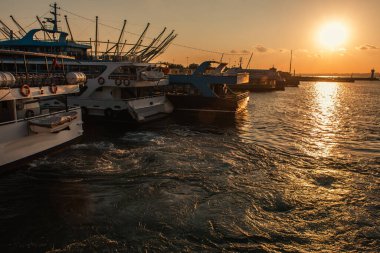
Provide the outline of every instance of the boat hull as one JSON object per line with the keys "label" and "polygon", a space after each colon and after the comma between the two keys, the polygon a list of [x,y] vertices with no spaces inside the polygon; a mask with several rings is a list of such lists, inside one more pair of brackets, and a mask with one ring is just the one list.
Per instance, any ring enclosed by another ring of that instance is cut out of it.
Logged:
{"label": "boat hull", "polygon": [[61,131],[53,133],[49,132],[37,133],[33,133],[29,128],[29,124],[27,120],[0,125],[0,127],[2,134],[0,141],[0,153],[1,151],[0,164],[1,168],[9,166],[11,164],[21,160],[28,161],[27,158],[40,153],[72,141],[82,136],[83,132],[82,125],[83,124],[81,114],[80,108],[71,109],[77,112],[78,116],[72,122],[69,127],[66,128]]}
{"label": "boat hull", "polygon": [[248,83],[250,84],[245,84],[233,85],[229,86],[230,89],[234,91],[243,91],[260,92],[270,92],[275,91],[277,90],[275,85],[258,84],[254,84]]}
{"label": "boat hull", "polygon": [[167,95],[169,100],[172,102],[175,111],[202,111],[224,113],[237,113],[245,109],[247,106],[249,99],[248,93],[244,93],[237,96],[239,97],[233,98],[209,97],[196,96],[190,95]]}
{"label": "boat hull", "polygon": [[125,121],[123,122],[135,121],[139,123],[147,122],[164,117],[173,112],[173,104],[163,95],[161,96],[151,96],[128,100],[112,99],[84,99],[76,97],[69,98],[70,103],[82,107],[84,116],[94,119],[105,121]]}

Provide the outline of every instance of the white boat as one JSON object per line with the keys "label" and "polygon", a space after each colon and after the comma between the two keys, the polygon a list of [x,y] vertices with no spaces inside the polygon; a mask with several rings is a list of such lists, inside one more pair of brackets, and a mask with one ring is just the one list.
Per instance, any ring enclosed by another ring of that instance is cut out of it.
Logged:
{"label": "white boat", "polygon": [[[105,117],[108,119],[113,119],[126,120],[130,117],[138,122],[146,122],[169,114],[173,111],[173,107],[171,103],[166,97],[163,88],[169,84],[168,78],[154,64],[146,63],[140,63],[123,61],[119,62],[97,62],[81,62],[82,66],[96,66],[100,69],[105,69],[100,75],[87,79],[86,88],[79,96],[72,96],[68,98],[68,103],[73,106],[80,106],[83,110],[84,115]],[[70,68],[76,68],[73,62],[67,67]]]}
{"label": "white boat", "polygon": [[[4,72],[0,65],[0,154],[0,167],[5,167],[13,164],[18,161],[28,159],[29,157],[48,150],[77,139],[83,134],[81,112],[80,107],[50,108],[44,108],[40,107],[40,100],[44,98],[54,98],[64,100],[61,95],[65,95],[79,92],[79,85],[83,84],[86,79],[70,79],[73,73],[49,75],[50,77],[45,74],[36,74],[30,75],[28,71],[15,73]],[[61,56],[44,54],[33,54],[25,52],[16,52],[0,50],[0,56],[11,57],[21,56],[25,58],[32,57],[54,57],[58,58]],[[24,75],[28,76],[28,84],[21,81],[20,75]],[[43,83],[48,79],[50,79],[50,86]],[[27,66],[27,58],[24,65]],[[83,77],[84,75],[77,73],[78,75]]]}

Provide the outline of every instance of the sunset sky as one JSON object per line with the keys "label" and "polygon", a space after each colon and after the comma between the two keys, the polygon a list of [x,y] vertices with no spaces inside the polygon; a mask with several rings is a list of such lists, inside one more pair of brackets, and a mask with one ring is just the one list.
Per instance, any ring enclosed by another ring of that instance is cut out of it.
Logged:
{"label": "sunset sky", "polygon": [[[369,72],[372,67],[380,71],[380,33],[377,28],[380,23],[380,0],[372,0],[243,0],[109,0],[105,1],[89,0],[66,0],[57,2],[63,9],[61,13],[68,16],[75,40],[94,38],[95,28],[94,23],[68,13],[71,12],[93,20],[97,14],[101,23],[121,29],[123,20],[127,18],[126,39],[131,42],[136,41],[138,37],[134,34],[140,34],[148,21],[152,24],[147,36],[153,39],[164,27],[175,30],[178,36],[166,52],[155,61],[166,61],[184,64],[199,63],[205,60],[219,60],[224,52],[223,60],[233,65],[238,63],[239,57],[243,57],[243,67],[247,64],[251,51],[253,55],[250,68],[268,68],[274,66],[281,70],[289,70],[290,49],[293,49],[293,65],[297,73],[348,73]],[[11,13],[25,28],[35,21],[35,16],[47,15],[49,0],[0,0],[0,19],[10,26],[15,27],[10,18]],[[101,25],[99,28],[101,40],[117,40],[119,34],[117,30]],[[37,22],[28,27],[37,27]],[[60,25],[66,30],[64,22]]]}

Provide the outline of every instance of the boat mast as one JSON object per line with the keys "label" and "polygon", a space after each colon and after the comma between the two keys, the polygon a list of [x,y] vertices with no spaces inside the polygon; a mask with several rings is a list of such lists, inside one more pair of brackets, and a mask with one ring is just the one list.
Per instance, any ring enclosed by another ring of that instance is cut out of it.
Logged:
{"label": "boat mast", "polygon": [[290,57],[290,61],[289,72],[291,75],[292,65],[292,50],[289,52],[291,53]]}
{"label": "boat mast", "polygon": [[58,14],[57,13],[57,3],[54,3],[54,5],[50,7],[54,8],[53,9],[53,12],[50,13],[53,14],[54,18],[52,24],[53,22],[53,31],[58,31],[57,18]]}
{"label": "boat mast", "polygon": [[125,19],[123,25],[123,26],[119,36],[119,38],[116,44],[116,48],[114,54],[114,56],[118,56],[119,54],[119,44],[122,36],[124,32],[125,26],[127,21]]}
{"label": "boat mast", "polygon": [[253,51],[250,56],[249,60],[247,64],[246,68],[247,70],[249,66],[253,55]]}
{"label": "boat mast", "polygon": [[58,12],[57,14],[57,9],[60,9],[55,2],[54,5],[50,5],[53,9],[54,10],[49,12],[53,15],[53,18],[45,18],[46,22],[48,22],[52,24],[53,24],[53,30],[52,28],[53,34],[53,38],[55,41],[55,32],[58,32],[58,23],[59,21],[57,20],[57,16],[59,16]]}
{"label": "boat mast", "polygon": [[75,41],[74,40],[70,27],[68,22],[67,15],[64,15],[64,16],[68,30],[70,34],[71,40],[71,41]]}
{"label": "boat mast", "polygon": [[19,29],[19,33],[22,37],[24,35],[20,32],[23,31],[25,36],[26,32],[22,26],[18,23],[12,15],[10,15],[10,16],[12,20],[16,25]]}
{"label": "boat mast", "polygon": [[144,37],[150,25],[150,24],[149,22],[140,36],[137,42],[136,43],[127,53],[128,54],[134,55],[137,50],[138,50],[142,43],[144,39]]}
{"label": "boat mast", "polygon": [[98,16],[96,16],[96,21],[95,36],[95,59],[97,59],[98,45]]}
{"label": "boat mast", "polygon": [[[161,33],[155,38],[152,41],[146,48],[138,52],[139,53],[139,57],[142,59],[143,59],[146,53],[150,51],[152,47],[154,47],[161,38],[164,33],[165,32],[167,28],[165,27]],[[127,55],[127,54],[128,53],[124,54]]]}

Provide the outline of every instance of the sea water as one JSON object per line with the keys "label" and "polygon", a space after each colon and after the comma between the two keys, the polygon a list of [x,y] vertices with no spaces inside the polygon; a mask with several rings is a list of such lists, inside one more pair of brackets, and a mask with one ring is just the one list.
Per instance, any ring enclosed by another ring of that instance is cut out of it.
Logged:
{"label": "sea water", "polygon": [[247,110],[233,118],[217,119],[201,114],[190,117],[173,117],[136,127],[112,124],[85,124],[85,135],[82,141],[58,152],[32,160],[18,170],[0,177],[0,252],[259,252],[380,252],[380,82],[326,83],[316,82],[288,88],[284,91],[269,93],[251,93]]}

